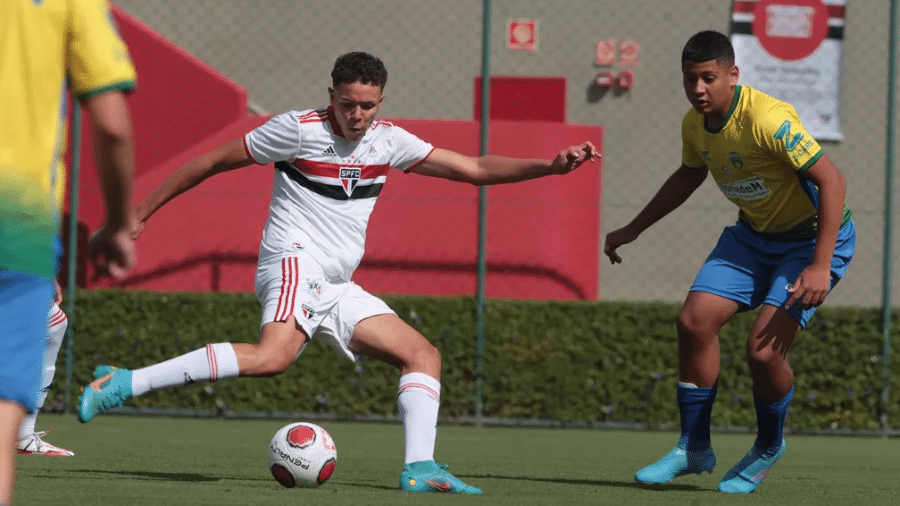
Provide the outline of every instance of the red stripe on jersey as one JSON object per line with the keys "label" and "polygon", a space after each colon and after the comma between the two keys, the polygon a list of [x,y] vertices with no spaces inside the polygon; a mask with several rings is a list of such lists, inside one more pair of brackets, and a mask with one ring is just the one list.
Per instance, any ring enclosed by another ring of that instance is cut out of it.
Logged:
{"label": "red stripe on jersey", "polygon": [[297,116],[297,118],[300,123],[317,122],[322,122],[326,120],[326,112],[323,110],[315,110],[300,116]]}
{"label": "red stripe on jersey", "polygon": [[215,349],[212,344],[207,344],[206,349],[210,374],[209,382],[213,382],[217,381],[218,377],[217,362]]}
{"label": "red stripe on jersey", "polygon": [[360,179],[373,179],[382,176],[386,176],[391,168],[388,164],[372,165],[343,165],[326,162],[320,162],[302,159],[298,159],[291,163],[296,168],[304,174],[332,178],[340,178],[340,168],[349,168],[360,169],[361,172]]}
{"label": "red stripe on jersey", "polygon": [[335,115],[333,106],[328,106],[326,109],[327,118],[332,128],[332,132],[337,135],[341,137],[345,137]]}
{"label": "red stripe on jersey", "polygon": [[827,9],[829,18],[838,18],[842,19],[845,17],[845,13],[846,5],[826,5]]}
{"label": "red stripe on jersey", "polygon": [[251,152],[250,151],[247,141],[247,136],[246,134],[243,138],[243,144],[245,151],[247,155],[254,163],[259,164],[260,164],[253,156]]}
{"label": "red stripe on jersey", "polygon": [[733,7],[733,12],[736,13],[748,14],[752,13],[757,3],[757,0],[747,1],[741,1],[739,0],[734,2]]}
{"label": "red stripe on jersey", "polygon": [[420,160],[411,165],[404,170],[404,173],[409,173],[412,169],[426,160],[433,152],[435,148],[433,146],[432,149]]}
{"label": "red stripe on jersey", "polygon": [[386,121],[374,121],[372,125],[371,129],[374,130],[378,127],[383,125],[387,127],[394,127],[393,123]]}

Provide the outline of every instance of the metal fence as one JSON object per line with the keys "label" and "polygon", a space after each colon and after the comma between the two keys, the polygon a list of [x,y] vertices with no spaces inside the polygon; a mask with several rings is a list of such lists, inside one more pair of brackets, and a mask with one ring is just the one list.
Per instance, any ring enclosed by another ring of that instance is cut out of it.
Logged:
{"label": "metal fence", "polygon": [[[600,223],[601,235],[630,221],[680,162],[680,121],[689,106],[681,89],[680,50],[688,37],[699,30],[713,29],[728,33],[738,3],[719,0],[568,0],[559,3],[540,0],[345,0],[338,4],[324,0],[119,0],[117,5],[248,90],[252,111],[271,113],[324,106],[333,58],[350,50],[364,50],[382,57],[391,73],[382,115],[401,118],[473,119],[475,82],[486,59],[492,76],[551,76],[565,79],[564,106],[566,123],[604,126],[604,136]],[[889,147],[898,141],[888,118],[896,85],[890,60],[897,42],[892,22],[896,22],[896,3],[847,0],[843,29],[843,57],[838,64],[843,141],[822,141],[824,149],[849,180],[848,198],[859,233],[857,252],[848,274],[828,300],[828,305],[890,307],[890,293],[900,286],[900,276],[892,272],[891,205],[884,199],[896,193]],[[624,250],[625,264],[610,267],[601,258],[582,260],[599,266],[599,298],[603,300],[651,300],[680,301],[722,227],[735,221],[736,209],[708,182],[682,207]],[[597,76],[607,71],[617,78],[630,72],[631,86],[604,90],[597,86]],[[484,39],[482,27],[487,20],[490,31]]]}

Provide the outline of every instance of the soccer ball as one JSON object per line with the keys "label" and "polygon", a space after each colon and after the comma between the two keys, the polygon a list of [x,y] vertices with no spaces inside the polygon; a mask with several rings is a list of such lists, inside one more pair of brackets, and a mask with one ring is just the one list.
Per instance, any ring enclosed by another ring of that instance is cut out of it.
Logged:
{"label": "soccer ball", "polygon": [[268,461],[269,468],[274,478],[283,486],[288,488],[299,487],[315,488],[326,482],[332,475],[336,462],[336,448],[331,437],[326,430],[315,424],[299,422],[282,427],[274,436],[269,446]]}

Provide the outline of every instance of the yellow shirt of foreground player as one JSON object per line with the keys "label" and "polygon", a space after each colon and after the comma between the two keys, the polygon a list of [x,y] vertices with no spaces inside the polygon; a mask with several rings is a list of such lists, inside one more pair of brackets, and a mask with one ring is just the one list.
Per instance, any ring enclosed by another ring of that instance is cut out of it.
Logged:
{"label": "yellow shirt of foreground player", "polygon": [[[815,185],[804,176],[804,172],[816,162],[822,154],[821,147],[802,125],[793,106],[750,87],[737,85],[733,101],[720,130],[712,132],[706,128],[704,115],[692,109],[685,115],[682,126],[682,163],[689,167],[707,167],[722,193],[740,208],[739,218],[749,224],[755,231],[770,234],[781,234],[786,238],[814,238],[816,233],[818,192]],[[845,202],[843,223],[850,219],[850,210]]]}
{"label": "yellow shirt of foreground player", "polygon": [[68,84],[76,98],[84,98],[114,89],[133,89],[136,76],[126,48],[113,25],[107,0],[1,0],[0,5],[0,95],[3,105],[0,109],[0,269],[11,269],[50,278],[54,277],[53,236],[58,232],[65,177],[61,156],[65,142],[66,88]]}

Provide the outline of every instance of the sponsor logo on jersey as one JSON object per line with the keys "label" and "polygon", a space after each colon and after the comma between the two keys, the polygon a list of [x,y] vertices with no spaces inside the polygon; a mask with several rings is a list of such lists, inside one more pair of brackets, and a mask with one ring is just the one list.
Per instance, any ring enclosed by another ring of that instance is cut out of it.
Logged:
{"label": "sponsor logo on jersey", "polygon": [[359,181],[361,175],[361,171],[359,168],[347,167],[341,167],[339,170],[339,178],[345,192],[348,196],[352,196],[353,191],[356,187]]}
{"label": "sponsor logo on jersey", "polygon": [[307,291],[311,296],[317,300],[321,299],[320,298],[321,292],[321,286],[319,282],[315,281],[307,280]]}
{"label": "sponsor logo on jersey", "polygon": [[762,199],[770,194],[771,190],[764,185],[762,177],[756,176],[731,183],[718,183],[719,188],[727,197],[737,199],[749,201]]}
{"label": "sponsor logo on jersey", "polygon": [[329,146],[327,149],[322,152],[322,156],[330,157],[334,157],[337,156],[337,155],[333,147],[334,146]]}
{"label": "sponsor logo on jersey", "polygon": [[733,166],[739,169],[743,167],[743,162],[737,152],[731,152],[729,156],[730,156],[730,159]]}

